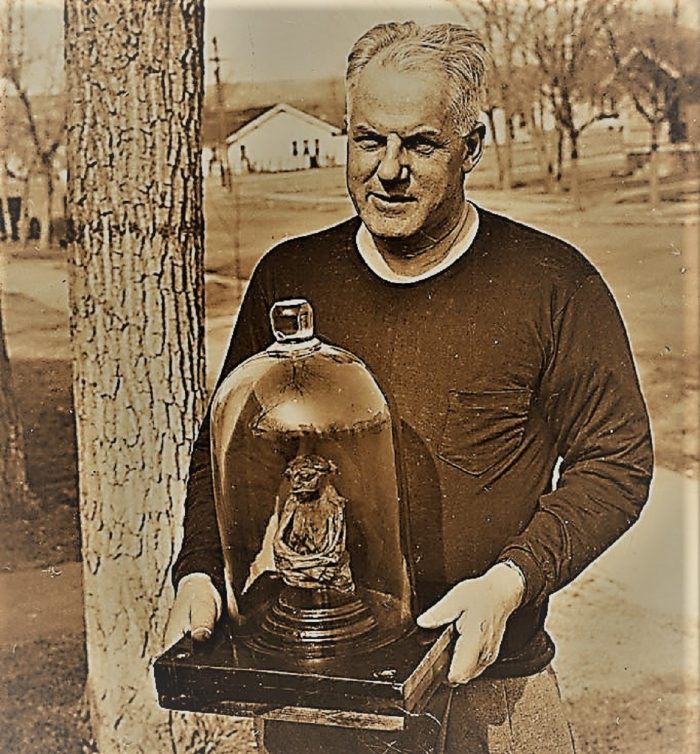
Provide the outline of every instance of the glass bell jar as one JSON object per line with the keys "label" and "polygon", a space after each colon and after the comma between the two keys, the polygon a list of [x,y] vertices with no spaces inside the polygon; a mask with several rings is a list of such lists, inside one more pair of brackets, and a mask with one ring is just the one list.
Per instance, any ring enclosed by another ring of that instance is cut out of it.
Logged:
{"label": "glass bell jar", "polygon": [[306,659],[334,657],[382,646],[404,635],[412,628],[411,592],[402,527],[399,476],[392,418],[385,396],[363,362],[349,352],[319,340],[314,334],[312,307],[306,300],[298,299],[274,303],[270,313],[274,342],[264,351],[243,362],[224,379],[212,402],[211,429],[215,503],[224,559],[228,609],[237,636],[252,649]]}

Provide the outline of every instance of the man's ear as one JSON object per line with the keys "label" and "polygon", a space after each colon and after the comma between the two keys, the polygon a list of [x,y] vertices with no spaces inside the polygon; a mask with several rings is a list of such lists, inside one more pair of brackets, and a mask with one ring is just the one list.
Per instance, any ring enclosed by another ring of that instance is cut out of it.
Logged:
{"label": "man's ear", "polygon": [[481,158],[483,151],[483,146],[486,130],[485,124],[481,123],[477,123],[470,133],[465,136],[466,154],[463,163],[463,170],[465,174],[470,173],[476,166]]}

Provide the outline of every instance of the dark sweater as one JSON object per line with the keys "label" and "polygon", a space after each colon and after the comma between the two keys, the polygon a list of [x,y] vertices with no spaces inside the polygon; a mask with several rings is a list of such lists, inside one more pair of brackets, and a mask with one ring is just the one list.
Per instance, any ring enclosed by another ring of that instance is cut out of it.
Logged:
{"label": "dark sweater", "polygon": [[[318,336],[361,357],[393,401],[401,422],[401,447],[407,479],[411,549],[419,609],[425,609],[460,580],[480,575],[496,561],[509,559],[519,566],[527,581],[523,604],[509,620],[498,661],[486,672],[495,675],[523,675],[538,671],[553,657],[554,647],[544,628],[549,595],[569,582],[633,523],[646,500],[653,465],[648,420],[621,316],[601,276],[581,254],[563,241],[481,209],[480,226],[471,249],[445,272],[412,284],[393,284],[380,279],[365,265],[356,247],[357,218],[312,235],[283,242],[263,257],[253,274],[240,311],[221,376],[270,343],[268,309],[278,299],[304,297],[313,305]],[[176,581],[191,572],[208,572],[219,589],[223,588],[222,563],[213,502],[207,416],[193,454],[187,499],[184,545],[174,571]],[[557,457],[563,458],[556,491],[550,485]]]}

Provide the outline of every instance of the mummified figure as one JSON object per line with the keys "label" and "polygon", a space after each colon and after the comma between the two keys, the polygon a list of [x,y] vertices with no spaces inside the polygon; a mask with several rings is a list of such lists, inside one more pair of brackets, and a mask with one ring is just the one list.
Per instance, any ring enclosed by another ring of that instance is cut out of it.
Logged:
{"label": "mummified figure", "polygon": [[285,475],[290,481],[291,491],[280,507],[279,522],[273,544],[275,566],[287,585],[302,588],[328,587],[343,592],[353,592],[354,588],[346,544],[345,500],[326,478],[337,470],[333,462],[313,454],[297,456],[286,466]]}

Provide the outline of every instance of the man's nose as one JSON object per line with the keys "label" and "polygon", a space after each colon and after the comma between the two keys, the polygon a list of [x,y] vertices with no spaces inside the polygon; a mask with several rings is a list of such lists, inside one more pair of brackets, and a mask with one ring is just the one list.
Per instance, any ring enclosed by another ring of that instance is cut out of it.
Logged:
{"label": "man's nose", "polygon": [[386,182],[395,182],[404,178],[407,171],[407,167],[405,163],[405,154],[401,140],[396,134],[390,134],[387,138],[386,146],[377,173],[379,180]]}

